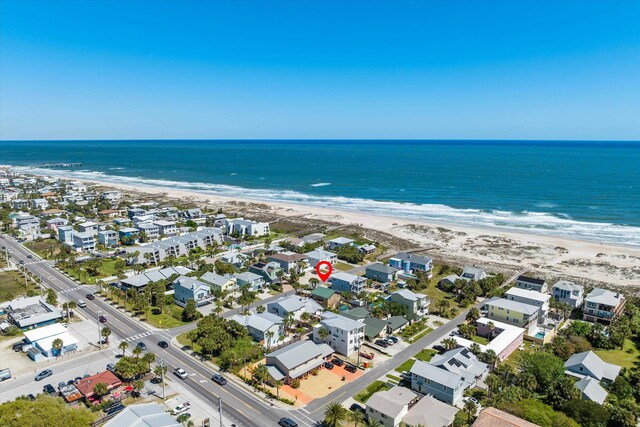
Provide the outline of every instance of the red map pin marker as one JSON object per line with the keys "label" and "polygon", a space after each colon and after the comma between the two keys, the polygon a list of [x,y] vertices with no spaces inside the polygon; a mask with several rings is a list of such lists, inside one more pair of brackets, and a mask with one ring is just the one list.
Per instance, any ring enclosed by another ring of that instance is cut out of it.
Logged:
{"label": "red map pin marker", "polygon": [[[326,282],[329,277],[331,274],[333,269],[331,263],[327,261],[321,261],[316,264],[315,270],[316,269],[317,274],[323,282]],[[322,270],[323,267],[325,271]]]}

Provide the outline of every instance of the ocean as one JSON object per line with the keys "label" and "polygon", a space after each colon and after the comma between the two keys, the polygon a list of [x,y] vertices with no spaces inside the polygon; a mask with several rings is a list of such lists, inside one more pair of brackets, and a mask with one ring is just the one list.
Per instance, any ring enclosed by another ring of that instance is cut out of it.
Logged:
{"label": "ocean", "polygon": [[159,186],[199,191],[203,193],[314,205],[437,222],[491,227],[629,245],[640,246],[640,142],[438,141],[332,141],[315,140],[289,141],[163,141],[0,141],[0,164],[32,167],[43,163],[82,162],[82,168],[70,170],[46,170],[48,174],[70,178],[100,179],[107,182]]}

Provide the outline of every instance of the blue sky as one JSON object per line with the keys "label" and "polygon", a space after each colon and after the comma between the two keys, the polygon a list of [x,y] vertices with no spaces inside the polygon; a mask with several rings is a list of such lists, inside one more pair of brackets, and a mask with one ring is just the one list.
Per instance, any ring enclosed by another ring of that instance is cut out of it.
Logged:
{"label": "blue sky", "polygon": [[1,0],[0,5],[0,139],[275,138],[566,139],[640,139],[640,1],[521,2],[459,1],[234,1],[23,1]]}

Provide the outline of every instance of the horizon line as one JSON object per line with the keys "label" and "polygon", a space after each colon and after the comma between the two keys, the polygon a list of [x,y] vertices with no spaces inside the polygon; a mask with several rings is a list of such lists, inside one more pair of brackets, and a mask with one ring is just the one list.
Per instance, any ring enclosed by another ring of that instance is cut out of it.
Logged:
{"label": "horizon line", "polygon": [[123,138],[101,139],[71,138],[67,139],[0,139],[0,142],[71,142],[75,141],[92,142],[115,141],[135,141],[139,142],[154,141],[219,141],[254,142],[285,141],[289,142],[302,141],[413,141],[436,142],[611,142],[640,143],[640,139],[526,139],[488,138],[474,139],[448,138]]}

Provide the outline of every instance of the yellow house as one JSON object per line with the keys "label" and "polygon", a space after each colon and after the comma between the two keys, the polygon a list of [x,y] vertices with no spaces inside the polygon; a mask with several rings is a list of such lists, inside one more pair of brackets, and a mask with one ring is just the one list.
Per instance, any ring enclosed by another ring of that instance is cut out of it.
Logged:
{"label": "yellow house", "polygon": [[487,313],[486,317],[491,320],[494,320],[526,329],[528,336],[535,333],[538,317],[539,307],[528,304],[501,298],[495,298],[486,302]]}

